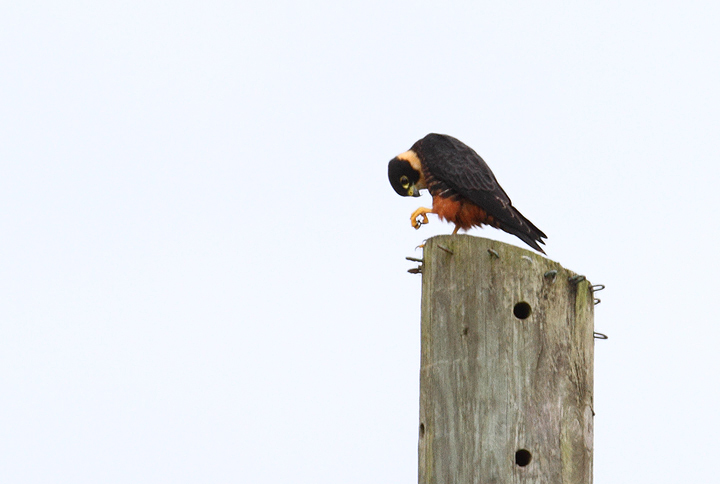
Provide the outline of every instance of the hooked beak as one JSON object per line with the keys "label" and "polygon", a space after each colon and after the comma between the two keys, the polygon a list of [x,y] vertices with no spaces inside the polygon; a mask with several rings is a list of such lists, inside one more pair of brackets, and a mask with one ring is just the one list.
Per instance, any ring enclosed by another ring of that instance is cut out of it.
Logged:
{"label": "hooked beak", "polygon": [[412,185],[412,186],[408,188],[408,193],[407,191],[408,196],[417,197],[421,196],[421,195],[418,188],[414,185]]}

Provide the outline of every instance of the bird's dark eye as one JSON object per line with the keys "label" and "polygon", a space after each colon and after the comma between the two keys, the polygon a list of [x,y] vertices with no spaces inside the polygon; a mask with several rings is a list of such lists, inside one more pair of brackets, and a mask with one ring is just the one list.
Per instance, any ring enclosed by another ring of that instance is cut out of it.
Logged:
{"label": "bird's dark eye", "polygon": [[403,188],[407,189],[409,186],[409,181],[407,177],[408,176],[402,176],[400,179],[401,184]]}

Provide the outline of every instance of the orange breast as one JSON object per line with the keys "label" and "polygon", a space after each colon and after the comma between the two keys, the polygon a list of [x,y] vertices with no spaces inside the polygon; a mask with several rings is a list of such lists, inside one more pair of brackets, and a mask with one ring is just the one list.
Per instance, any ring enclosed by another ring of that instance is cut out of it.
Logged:
{"label": "orange breast", "polygon": [[462,199],[458,200],[454,200],[450,198],[445,198],[438,196],[433,196],[433,211],[442,219],[452,222],[462,229],[466,230],[474,226],[479,226],[486,224],[497,227],[497,223],[493,217],[488,215],[486,211],[471,202]]}

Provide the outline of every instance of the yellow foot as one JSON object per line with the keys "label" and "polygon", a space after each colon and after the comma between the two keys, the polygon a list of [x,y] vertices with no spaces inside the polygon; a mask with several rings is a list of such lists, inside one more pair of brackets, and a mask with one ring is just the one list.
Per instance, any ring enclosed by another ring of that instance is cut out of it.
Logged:
{"label": "yellow foot", "polygon": [[[420,207],[411,215],[411,224],[415,229],[419,229],[421,225],[429,223],[429,221],[426,215],[428,213],[434,213],[432,209]],[[418,220],[418,217],[422,217],[422,221]]]}

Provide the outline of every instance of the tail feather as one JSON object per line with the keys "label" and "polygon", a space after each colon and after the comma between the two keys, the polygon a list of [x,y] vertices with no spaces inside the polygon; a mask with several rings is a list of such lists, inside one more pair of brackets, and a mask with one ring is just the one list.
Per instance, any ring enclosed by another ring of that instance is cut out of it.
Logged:
{"label": "tail feather", "polygon": [[513,235],[519,238],[528,245],[534,249],[544,254],[546,253],[540,246],[539,244],[545,244],[543,239],[547,239],[546,235],[516,209],[512,207],[514,211],[514,215],[511,223],[501,223],[499,228],[504,231]]}

